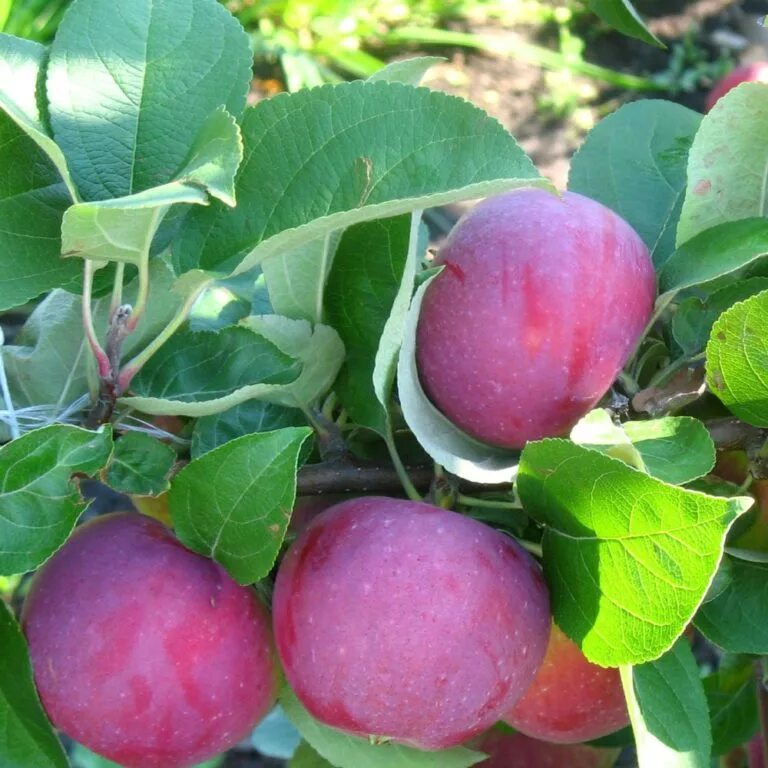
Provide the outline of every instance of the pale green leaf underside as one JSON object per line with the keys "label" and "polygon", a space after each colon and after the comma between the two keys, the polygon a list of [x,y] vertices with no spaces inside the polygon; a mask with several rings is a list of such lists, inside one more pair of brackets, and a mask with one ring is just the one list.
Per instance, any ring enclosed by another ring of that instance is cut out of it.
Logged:
{"label": "pale green leaf underside", "polygon": [[242,125],[245,156],[236,181],[238,208],[230,212],[219,206],[193,212],[174,253],[178,272],[194,266],[210,270],[243,272],[269,257],[358,222],[395,215],[430,206],[492,194],[523,185],[547,185],[510,134],[485,113],[466,102],[444,94],[396,83],[358,81],[273,97],[248,110]]}
{"label": "pale green leaf underside", "polygon": [[445,57],[435,56],[421,56],[389,63],[368,78],[369,83],[382,80],[393,82],[398,82],[415,86],[419,85],[424,76],[433,66],[446,61]]}
{"label": "pale green leaf underside", "polygon": [[707,382],[712,392],[740,419],[758,427],[768,427],[768,291],[764,291],[746,300],[738,303],[722,314],[713,326],[709,342],[706,349],[707,367]]}
{"label": "pale green leaf underside", "polygon": [[492,484],[512,481],[516,475],[518,458],[516,454],[482,444],[462,432],[440,413],[427,397],[422,388],[419,379],[415,355],[417,323],[423,296],[432,278],[420,286],[413,299],[405,323],[397,370],[399,400],[405,420],[418,441],[433,460],[455,475],[471,481]]}
{"label": "pale green leaf underside", "polygon": [[323,725],[309,714],[289,688],[285,686],[280,698],[280,702],[286,714],[296,727],[303,738],[319,754],[337,768],[393,768],[398,765],[410,768],[467,768],[485,759],[486,755],[461,747],[433,752],[426,752],[392,742],[380,744],[372,744],[366,740]]}
{"label": "pale green leaf underside", "polygon": [[634,695],[628,703],[635,739],[639,768],[709,768],[712,743],[708,706],[697,664],[687,640],[682,638],[659,659],[633,668],[631,672]]}
{"label": "pale green leaf underside", "polygon": [[0,601],[0,695],[0,757],[4,768],[69,768],[68,760],[46,716],[36,692],[25,639],[5,602]]}
{"label": "pale green leaf underside", "polygon": [[764,127],[768,118],[768,85],[760,83],[743,83],[723,96],[704,118],[694,140],[689,156],[687,189],[677,232],[677,245],[684,244],[698,234],[719,224],[740,219],[765,216],[768,212],[768,200],[766,196],[768,173],[768,145],[764,140]]}
{"label": "pale green leaf underside", "polygon": [[52,44],[47,74],[47,90],[52,128],[83,198],[88,201],[128,196],[170,182],[184,166],[200,132],[212,113],[222,106],[237,118],[242,114],[250,79],[251,59],[248,39],[239,23],[216,0],[137,0],[117,4],[110,0],[80,0],[67,10]]}
{"label": "pale green leaf underside", "polygon": [[112,449],[111,433],[107,430],[94,432],[67,425],[54,425],[24,435],[0,448],[0,543],[0,574],[22,573],[36,568],[60,547],[68,537],[85,506],[71,477],[76,471],[92,475],[106,464]]}
{"label": "pale green leaf underside", "polygon": [[715,574],[722,553],[725,533],[734,518],[753,504],[750,498],[714,498],[668,485],[607,456],[563,440],[546,440],[528,444],[522,454],[517,488],[527,512],[547,526],[543,540],[545,573],[549,582],[555,619],[568,635],[576,640],[589,659],[606,667],[654,660],[672,646],[700,605]]}
{"label": "pale green leaf underside", "polygon": [[301,446],[312,433],[310,428],[287,428],[272,432],[252,434],[235,439],[190,462],[173,480],[169,494],[170,510],[176,532],[182,542],[190,548],[214,559],[223,565],[234,579],[243,584],[252,583],[266,576],[273,566],[289,523],[295,499],[297,463]]}
{"label": "pale green leaf underside", "polygon": [[51,161],[66,185],[70,196],[73,200],[77,200],[77,193],[70,175],[63,152],[51,137],[41,121],[37,100],[38,83],[46,52],[46,48],[38,43],[4,34],[0,34],[0,106],[27,135],[41,148]]}

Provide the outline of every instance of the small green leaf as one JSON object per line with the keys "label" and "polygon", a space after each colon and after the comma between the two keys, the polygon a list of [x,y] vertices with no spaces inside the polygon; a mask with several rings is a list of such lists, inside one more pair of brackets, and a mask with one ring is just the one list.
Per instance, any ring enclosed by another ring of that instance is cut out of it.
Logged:
{"label": "small green leaf", "polygon": [[192,211],[174,251],[177,273],[193,267],[223,271],[245,271],[267,258],[321,238],[330,232],[364,221],[393,216],[426,207],[492,194],[524,185],[549,186],[511,136],[488,115],[464,101],[437,92],[396,83],[357,81],[275,96],[246,111],[242,127],[246,158],[239,170],[236,182],[238,205],[233,211],[216,204],[209,209]]}
{"label": "small green leaf", "polygon": [[78,473],[93,475],[106,465],[112,449],[112,437],[108,428],[95,432],[66,425],[54,425],[25,434],[0,448],[0,502],[3,512],[0,522],[0,573],[7,575],[29,571],[40,565],[66,541],[85,506],[71,475]]}
{"label": "small green leaf", "polygon": [[115,442],[114,452],[107,473],[107,483],[113,489],[127,494],[144,495],[159,495],[169,488],[168,476],[176,460],[176,453],[172,448],[149,435],[137,432],[128,432]]}
{"label": "small green leaf", "polygon": [[391,768],[402,765],[411,768],[467,768],[485,759],[486,755],[461,747],[446,750],[430,752],[419,750],[392,742],[373,744],[366,740],[323,725],[309,714],[290,689],[286,685],[280,698],[284,711],[308,744],[325,759],[338,768]]}
{"label": "small green leaf", "polygon": [[716,571],[723,549],[724,537],[731,522],[752,504],[752,499],[711,497],[668,485],[607,456],[563,440],[551,439],[527,444],[521,458],[517,488],[526,511],[546,526],[543,539],[544,571],[549,583],[555,620],[593,662],[609,667],[654,660],[672,646],[703,600]]}
{"label": "small green leaf", "polygon": [[420,444],[433,460],[455,475],[471,481],[483,483],[499,483],[513,481],[517,471],[518,454],[500,449],[478,442],[458,429],[432,404],[421,387],[415,358],[416,328],[423,296],[431,280],[427,280],[418,288],[408,312],[403,332],[397,371],[399,401],[407,424]]}
{"label": "small green leaf", "polygon": [[700,233],[679,247],[669,258],[659,275],[660,293],[674,293],[683,289],[708,282],[740,270],[762,256],[768,254],[768,221],[764,218],[749,218],[720,224]]}
{"label": "small green leaf", "polygon": [[288,427],[307,426],[307,419],[299,409],[286,407],[258,400],[249,400],[223,412],[199,418],[195,424],[192,437],[191,452],[192,458],[197,458],[221,445],[246,434],[271,431]]}
{"label": "small green leaf", "polygon": [[0,599],[0,696],[0,721],[4,725],[0,730],[0,759],[4,768],[68,768],[67,758],[40,703],[33,681],[32,671],[25,640],[19,627],[5,603]]}
{"label": "small green leaf", "polygon": [[446,61],[446,57],[434,56],[421,56],[392,62],[383,67],[368,78],[369,82],[384,80],[391,82],[398,82],[415,86],[419,85],[427,71],[438,64]]}
{"label": "small green leaf", "polygon": [[267,394],[265,399],[282,406],[307,408],[330,390],[344,360],[345,354],[344,346],[337,332],[329,326],[317,324],[313,327],[307,320],[296,320],[275,315],[249,316],[241,321],[241,325],[264,337],[287,356],[302,363],[301,375],[294,381]]}
{"label": "small green leaf", "polygon": [[707,383],[712,392],[740,419],[758,427],[768,427],[768,290],[736,304],[720,316],[713,326],[709,342],[706,349],[707,367]]}
{"label": "small green leaf", "polygon": [[718,574],[718,593],[703,604],[696,616],[695,626],[712,642],[730,653],[768,654],[768,563],[748,560],[727,554],[723,559]]}
{"label": "small green leaf", "polygon": [[687,298],[680,303],[672,319],[672,332],[675,340],[686,356],[692,356],[704,350],[711,333],[712,327],[719,316],[736,303],[768,289],[768,277],[752,277],[726,286],[716,291],[704,300],[694,297]]}
{"label": "small green leaf", "polygon": [[667,417],[646,421],[627,422],[622,425],[629,438],[642,457],[647,471],[652,476],[669,484],[682,485],[709,473],[714,466],[716,455],[714,443],[707,429],[700,420],[690,417]]}
{"label": "small green leaf", "polygon": [[135,395],[122,398],[122,402],[146,413],[159,413],[170,415],[202,416],[220,412],[254,397],[262,397],[297,381],[302,369],[301,365],[266,338],[244,327],[238,326],[223,329],[217,332],[184,330],[176,333],[144,366],[134,379],[130,388]]}
{"label": "small green leaf", "polygon": [[261,264],[271,304],[276,314],[295,319],[303,319],[312,322],[321,322],[323,318],[323,294],[328,273],[331,266],[338,241],[338,232],[329,232],[326,236],[303,244],[294,249],[271,256]]}
{"label": "small green leaf", "polygon": [[185,167],[197,138],[213,112],[222,107],[237,118],[243,113],[251,72],[251,57],[247,36],[233,17],[216,0],[162,0],[134,0],[117,8],[112,0],[80,0],[68,8],[51,47],[47,86],[51,122],[57,142],[64,152],[79,191],[87,202],[127,196],[168,183]]}
{"label": "small green leaf", "polygon": [[272,432],[247,435],[231,441],[190,462],[172,481],[169,496],[169,507],[177,535],[186,546],[221,563],[235,580],[243,584],[250,584],[266,576],[273,566],[283,540],[295,501],[297,467],[300,447],[311,434],[310,428],[287,428]]}
{"label": "small green leaf", "polygon": [[[403,309],[407,312],[416,267],[415,248],[409,260],[412,216],[407,215],[358,224],[345,231],[338,248],[325,293],[325,305],[329,322],[337,330],[345,345],[347,356],[336,383],[336,391],[354,423],[373,429],[383,435],[387,433],[387,398],[383,404],[374,386],[374,371],[383,335],[402,285]],[[382,382],[381,396],[389,398],[394,371],[389,369],[383,378],[389,377],[389,383]],[[396,352],[402,337],[402,320],[394,331],[396,337],[394,354],[389,357],[396,365]]]}
{"label": "small green leaf", "polygon": [[306,742],[302,742],[294,755],[287,764],[287,768],[334,768],[333,764],[329,762],[322,757]]}
{"label": "small green leaf", "polygon": [[666,47],[648,28],[634,7],[630,0],[588,0],[589,8],[609,25],[623,34],[661,48]]}
{"label": "small green leaf", "polygon": [[69,172],[64,154],[51,137],[40,116],[38,101],[38,90],[47,53],[47,49],[39,43],[0,33],[0,106],[11,118],[43,151],[48,157],[67,187],[71,200],[77,200],[77,193]]}
{"label": "small green leaf", "polygon": [[575,443],[584,447],[604,453],[642,471],[646,471],[645,464],[641,455],[621,425],[614,422],[609,412],[604,409],[595,409],[583,417],[571,430],[570,439]]}
{"label": "small green leaf", "polygon": [[602,203],[620,215],[634,227],[649,249],[656,267],[663,264],[675,248],[675,230],[683,203],[688,152],[701,121],[701,115],[678,104],[659,100],[645,100],[622,106],[594,127],[572,160],[568,186],[571,191],[581,193]]}
{"label": "small green leaf", "polygon": [[766,215],[764,190],[768,173],[768,145],[763,139],[763,128],[768,118],[768,86],[761,83],[744,83],[726,93],[703,119],[689,153],[687,190],[677,230],[677,245],[686,243],[697,235],[719,224],[754,217]]}
{"label": "small green leaf", "polygon": [[639,768],[709,768],[712,740],[707,702],[695,659],[687,640],[680,638],[674,647],[657,660],[632,668],[622,668],[622,680],[626,692],[629,687],[628,706],[634,734]]}
{"label": "small green leaf", "polygon": [[741,744],[748,742],[758,728],[757,698],[755,694],[754,664],[751,658],[725,655],[717,671],[703,678],[703,684],[709,707],[713,742],[713,754],[717,756],[724,755]]}

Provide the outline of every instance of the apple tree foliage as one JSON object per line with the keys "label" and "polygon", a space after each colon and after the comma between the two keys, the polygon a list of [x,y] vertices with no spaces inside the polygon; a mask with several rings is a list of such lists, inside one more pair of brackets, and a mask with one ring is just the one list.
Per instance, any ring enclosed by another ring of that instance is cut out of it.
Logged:
{"label": "apple tree foliage", "polygon": [[[51,47],[0,35],[0,310],[27,309],[26,323],[1,354],[0,575],[31,573],[64,544],[86,506],[77,480],[88,476],[144,500],[167,494],[173,526],[186,546],[217,560],[243,585],[267,580],[281,554],[297,492],[363,490],[352,478],[361,468],[401,479],[406,493],[454,507],[525,539],[540,554],[557,622],[593,662],[621,668],[641,766],[703,766],[754,735],[758,720],[752,666],[768,653],[768,554],[732,544],[749,525],[768,525],[747,490],[713,478],[717,449],[739,447],[749,455],[750,479],[764,473],[768,414],[768,213],[766,209],[768,85],[746,84],[732,91],[705,117],[670,102],[648,100],[625,105],[596,126],[573,159],[568,188],[599,201],[625,218],[645,240],[657,269],[659,291],[653,322],[602,407],[584,417],[568,438],[542,439],[515,453],[483,445],[460,432],[425,397],[415,368],[414,329],[431,270],[426,255],[425,209],[529,186],[552,189],[509,133],[482,111],[462,100],[417,86],[432,59],[393,64],[371,79],[279,95],[247,108],[251,55],[245,32],[216,0],[78,1],[68,9]],[[4,766],[63,768],[68,763],[36,696],[24,642],[11,610],[2,602],[0,616],[0,755]],[[470,766],[483,756],[463,746],[437,755],[394,744],[373,744],[322,726],[287,689],[281,705],[303,739],[291,766]],[[655,43],[629,2],[592,1],[592,10],[622,31]],[[682,633],[691,625],[722,652],[721,667],[704,678]]]}

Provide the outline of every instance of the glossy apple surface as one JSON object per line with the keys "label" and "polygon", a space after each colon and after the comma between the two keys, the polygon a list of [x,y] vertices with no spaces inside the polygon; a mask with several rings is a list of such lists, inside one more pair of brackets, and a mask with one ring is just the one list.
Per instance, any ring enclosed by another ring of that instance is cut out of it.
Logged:
{"label": "glossy apple surface", "polygon": [[538,564],[509,537],[462,515],[419,502],[369,496],[339,504],[318,516],[289,549],[278,571],[273,601],[276,642],[288,681],[303,704],[319,721],[358,735],[386,737],[428,750],[454,746],[491,726],[529,686],[544,655],[551,621],[547,591]]}
{"label": "glossy apple surface", "polygon": [[573,743],[591,740],[604,736],[628,725],[629,720],[618,669],[604,668],[589,662],[579,648],[554,623],[545,658],[532,684],[522,697],[503,719],[516,729],[530,736],[550,742]]}
{"label": "glossy apple surface", "polygon": [[128,768],[175,768],[194,765],[235,745],[266,714],[274,700],[276,685],[275,659],[268,615],[252,590],[236,584],[219,565],[184,548],[165,526],[137,513],[117,513],[95,519],[77,529],[68,542],[36,573],[24,607],[21,623],[29,643],[35,678],[44,707],[55,726],[88,748]]}
{"label": "glossy apple surface", "polygon": [[758,62],[754,63],[742,65],[735,68],[715,84],[707,96],[706,103],[706,110],[708,111],[712,109],[716,102],[730,90],[743,82],[768,82],[768,62]]}
{"label": "glossy apple surface", "polygon": [[483,201],[457,223],[435,261],[445,267],[426,290],[418,323],[416,357],[420,380],[429,398],[448,419],[478,440],[509,448],[520,448],[529,440],[565,434],[606,393],[637,343],[651,315],[655,293],[654,269],[646,247],[631,226],[605,206],[575,193],[565,193],[562,198],[539,189],[521,189]]}
{"label": "glossy apple surface", "polygon": [[598,748],[580,744],[555,744],[537,740],[520,733],[514,733],[494,728],[470,746],[489,755],[489,759],[477,764],[477,768],[612,768],[621,750]]}

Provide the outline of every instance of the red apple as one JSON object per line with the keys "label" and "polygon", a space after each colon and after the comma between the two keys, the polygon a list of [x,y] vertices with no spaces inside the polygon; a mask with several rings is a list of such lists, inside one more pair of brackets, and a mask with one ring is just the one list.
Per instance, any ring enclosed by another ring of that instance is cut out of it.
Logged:
{"label": "red apple", "polygon": [[598,748],[578,744],[568,745],[548,743],[531,738],[521,733],[514,733],[498,728],[490,731],[470,746],[489,755],[488,759],[478,764],[476,768],[610,768],[614,764],[621,750]]}
{"label": "red apple", "polygon": [[510,448],[521,448],[529,440],[565,434],[606,393],[640,338],[652,312],[655,293],[654,270],[647,248],[631,226],[603,205],[570,191],[559,197],[538,189],[522,189],[483,201],[459,221],[438,255],[437,264],[445,267],[425,292],[417,330],[416,362],[425,392],[446,417],[464,431],[483,442]]}
{"label": "red apple", "polygon": [[758,62],[754,63],[742,65],[737,67],[717,82],[712,88],[707,96],[705,105],[706,111],[710,111],[718,100],[733,88],[744,82],[768,82],[768,62]]}
{"label": "red apple", "polygon": [[348,500],[320,514],[291,546],[278,571],[273,602],[276,642],[288,681],[309,712],[325,724],[359,735],[385,737],[426,749],[439,749],[459,744],[494,724],[529,686],[544,655],[551,621],[547,591],[538,564],[512,539],[470,518],[425,503],[377,497]]}
{"label": "red apple", "polygon": [[253,591],[234,582],[219,564],[189,551],[159,522],[135,513],[117,513],[95,519],[77,529],[68,542],[35,575],[22,614],[22,625],[28,639],[35,677],[44,707],[55,726],[90,749],[128,768],[178,768],[195,764],[235,745],[267,713],[275,697],[277,680],[269,617]]}
{"label": "red apple", "polygon": [[586,741],[604,736],[628,725],[629,719],[618,669],[600,667],[588,661],[577,645],[553,624],[545,658],[531,686],[503,719],[516,729],[530,736],[550,742],[571,743]]}

